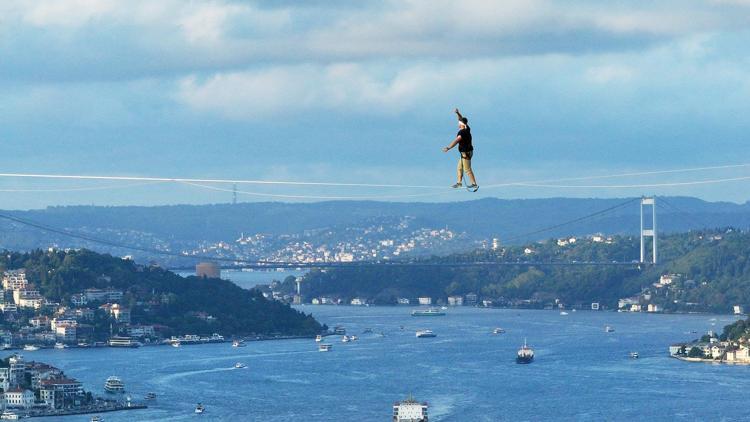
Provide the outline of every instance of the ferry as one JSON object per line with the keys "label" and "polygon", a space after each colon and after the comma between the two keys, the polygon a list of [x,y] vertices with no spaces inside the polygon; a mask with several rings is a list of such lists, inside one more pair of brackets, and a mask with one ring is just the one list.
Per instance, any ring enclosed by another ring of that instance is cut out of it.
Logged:
{"label": "ferry", "polygon": [[155,400],[157,396],[156,395],[154,392],[148,392],[144,397],[145,400],[150,401]]}
{"label": "ferry", "polygon": [[446,315],[445,312],[435,308],[430,308],[426,310],[416,310],[412,311],[411,315],[416,317],[417,316],[442,316]]}
{"label": "ferry", "polygon": [[428,422],[428,403],[425,402],[419,403],[411,396],[403,401],[394,403],[393,408],[393,413],[392,422]]}
{"label": "ferry", "polygon": [[39,350],[39,347],[34,345],[25,345],[23,348],[24,351],[35,351]]}
{"label": "ferry", "polygon": [[494,329],[492,333],[495,334],[502,334],[506,332],[503,328],[498,327]]}
{"label": "ferry", "polygon": [[630,358],[634,359],[638,359],[639,357],[639,356],[638,352],[630,352],[629,354]]}
{"label": "ferry", "polygon": [[438,336],[431,330],[427,329],[423,330],[420,330],[416,332],[416,337],[419,338],[430,338]]}
{"label": "ferry", "polygon": [[141,346],[141,343],[132,339],[132,337],[122,336],[113,336],[108,340],[107,345],[110,347],[119,347],[136,348]]}
{"label": "ferry", "polygon": [[524,344],[522,348],[517,352],[516,363],[521,364],[528,364],[532,362],[534,358],[534,350],[527,346],[526,339],[524,339]]}
{"label": "ferry", "polygon": [[238,362],[233,366],[237,369],[242,369],[247,368],[247,365],[243,363]]}
{"label": "ferry", "polygon": [[7,420],[17,420],[20,418],[19,415],[9,410],[4,410],[0,415],[0,419]]}
{"label": "ferry", "polygon": [[329,352],[332,348],[332,344],[321,343],[318,348],[319,352]]}
{"label": "ferry", "polygon": [[111,376],[107,378],[104,387],[106,392],[111,393],[122,393],[125,391],[124,384],[121,379],[115,376]]}
{"label": "ferry", "polygon": [[323,337],[321,336],[323,335],[317,335],[315,339],[316,342],[322,342]]}
{"label": "ferry", "polygon": [[246,345],[244,341],[245,340],[234,340],[232,343],[232,347],[245,347]]}
{"label": "ferry", "polygon": [[610,333],[615,331],[614,328],[608,325],[606,326],[605,327],[605,331],[606,333]]}
{"label": "ferry", "polygon": [[59,342],[56,342],[54,346],[55,349],[64,349],[68,347],[63,343]]}
{"label": "ferry", "polygon": [[205,407],[200,403],[198,403],[195,409],[195,413],[197,414],[201,414],[204,413],[205,409]]}

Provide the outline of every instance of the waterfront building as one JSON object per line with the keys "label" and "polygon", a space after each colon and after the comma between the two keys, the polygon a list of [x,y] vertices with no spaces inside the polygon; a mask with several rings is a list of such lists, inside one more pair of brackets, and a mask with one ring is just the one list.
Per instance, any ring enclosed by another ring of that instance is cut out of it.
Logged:
{"label": "waterfront building", "polygon": [[455,296],[449,296],[448,299],[448,304],[451,306],[463,306],[464,300],[463,296],[453,295]]}
{"label": "waterfront building", "polygon": [[351,300],[350,304],[356,306],[361,306],[366,304],[366,300],[361,298],[358,298],[358,297]]}
{"label": "waterfront building", "polygon": [[55,330],[55,336],[56,340],[65,343],[75,343],[77,338],[77,324],[57,324]]}
{"label": "waterfront building", "polygon": [[655,304],[648,304],[647,308],[647,312],[651,312],[653,313],[662,311],[662,309],[659,305]]}
{"label": "waterfront building", "polygon": [[432,303],[432,298],[430,297],[419,297],[418,300],[419,305],[431,305]]}
{"label": "waterfront building", "polygon": [[731,350],[727,350],[725,355],[725,359],[727,362],[738,363],[750,363],[750,347],[742,346],[737,349]]}
{"label": "waterfront building", "polygon": [[40,381],[40,397],[50,408],[61,408],[68,405],[75,404],[83,393],[82,387],[81,383],[76,380],[67,378],[54,378]]}
{"label": "waterfront building", "polygon": [[397,303],[400,305],[408,305],[410,304],[410,300],[407,298],[397,298]]}
{"label": "waterfront building", "polygon": [[743,306],[738,305],[734,305],[733,310],[734,314],[736,315],[740,315],[744,314],[744,310]]}
{"label": "waterfront building", "polygon": [[314,305],[320,305],[321,303],[320,304],[320,299],[316,298],[313,298],[311,302]]}
{"label": "waterfront building", "polygon": [[196,265],[196,276],[203,278],[203,277],[208,278],[220,278],[221,274],[220,267],[216,263],[210,262],[201,262]]}
{"label": "waterfront building", "polygon": [[35,395],[31,390],[18,388],[12,388],[4,392],[5,404],[6,408],[20,408],[27,409],[31,408],[34,404],[35,400]]}
{"label": "waterfront building", "polygon": [[478,295],[474,293],[467,293],[469,294],[465,295],[465,299],[464,303],[468,306],[475,306],[478,302]]}
{"label": "waterfront building", "polygon": [[618,309],[624,309],[630,307],[635,304],[638,304],[639,302],[638,298],[634,297],[629,297],[631,298],[625,298],[619,299],[618,304]]}
{"label": "waterfront building", "polygon": [[136,325],[130,326],[127,330],[129,336],[137,338],[148,337],[154,337],[156,333],[153,325]]}

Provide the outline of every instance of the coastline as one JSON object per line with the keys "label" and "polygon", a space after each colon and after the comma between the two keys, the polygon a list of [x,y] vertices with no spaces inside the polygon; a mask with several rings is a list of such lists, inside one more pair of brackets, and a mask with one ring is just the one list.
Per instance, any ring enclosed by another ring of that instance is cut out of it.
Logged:
{"label": "coastline", "polygon": [[746,365],[750,365],[750,361],[746,362],[734,361],[719,360],[702,358],[695,358],[673,355],[669,356],[673,358],[682,361],[686,362],[701,363],[717,364],[738,365],[744,366]]}

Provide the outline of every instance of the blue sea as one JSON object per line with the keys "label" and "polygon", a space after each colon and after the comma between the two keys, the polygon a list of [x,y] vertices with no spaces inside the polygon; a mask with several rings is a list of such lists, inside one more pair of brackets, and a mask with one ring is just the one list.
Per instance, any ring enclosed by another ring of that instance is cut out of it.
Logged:
{"label": "blue sea", "polygon": [[[85,388],[103,395],[103,381],[112,374],[121,377],[134,400],[153,390],[159,396],[149,409],[105,414],[105,420],[214,421],[327,421],[340,420],[389,421],[393,403],[410,395],[429,403],[430,421],[576,420],[588,421],[615,420],[748,420],[747,392],[750,388],[750,367],[681,362],[668,357],[669,344],[692,339],[710,329],[718,331],[735,318],[715,315],[665,315],[580,311],[564,316],[552,311],[451,308],[444,317],[411,317],[409,307],[299,306],[330,326],[341,325],[361,339],[344,345],[338,337],[328,337],[334,350],[322,354],[312,339],[250,342],[242,349],[227,344],[129,349],[88,349],[44,350],[23,353],[26,358],[51,363],[84,383]],[[531,365],[516,365],[513,357],[526,338],[537,354]],[[438,337],[418,340],[414,331],[424,328],[432,329]],[[207,406],[204,415],[193,414],[198,401]],[[90,416],[81,415],[48,420],[89,420]],[[507,330],[506,334],[490,334],[496,326]],[[233,369],[236,362],[247,363],[247,369]],[[640,359],[629,359],[630,351],[638,351]],[[616,332],[605,333],[604,326],[611,325]],[[365,328],[371,328],[376,334],[362,334]]]}

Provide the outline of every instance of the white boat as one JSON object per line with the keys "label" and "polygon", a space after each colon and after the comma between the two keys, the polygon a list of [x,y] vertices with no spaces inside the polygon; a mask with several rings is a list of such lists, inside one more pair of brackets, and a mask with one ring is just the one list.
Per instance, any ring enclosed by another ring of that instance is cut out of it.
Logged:
{"label": "white boat", "polygon": [[416,332],[416,337],[419,338],[429,338],[436,337],[436,335],[432,330],[426,329],[424,330],[420,330]]}
{"label": "white boat", "polygon": [[403,401],[398,402],[393,405],[393,422],[420,421],[428,421],[428,404],[425,402],[421,403],[416,401],[412,396]]}
{"label": "white boat", "polygon": [[444,316],[445,314],[446,313],[438,309],[434,308],[428,308],[430,309],[422,310],[416,310],[412,311],[411,315],[414,316]]}
{"label": "white boat", "polygon": [[242,369],[247,368],[247,365],[243,363],[238,362],[233,366],[237,369]]}
{"label": "white boat", "polygon": [[144,398],[145,400],[150,401],[155,400],[157,396],[156,395],[154,392],[150,392],[146,394]]}
{"label": "white boat", "polygon": [[506,332],[503,328],[498,327],[494,329],[492,333],[495,334],[502,334]]}
{"label": "white boat", "polygon": [[316,342],[321,342],[323,338],[322,335],[317,335],[315,339]]}
{"label": "white boat", "polygon": [[124,384],[121,379],[115,376],[111,376],[107,378],[104,387],[105,391],[109,393],[122,393],[125,391]]}
{"label": "white boat", "polygon": [[98,415],[95,415],[90,418],[91,422],[102,422],[104,421],[103,417],[102,417]]}
{"label": "white boat", "polygon": [[242,340],[234,340],[232,343],[232,347],[245,347],[246,345],[244,341]]}
{"label": "white boat", "polygon": [[638,352],[630,352],[629,354],[630,358],[637,359],[639,358],[639,356]]}
{"label": "white boat", "polygon": [[54,346],[55,349],[64,349],[68,347],[63,343],[59,342],[56,342]]}
{"label": "white boat", "polygon": [[195,409],[195,413],[197,414],[201,414],[204,413],[205,409],[205,407],[200,403],[198,403]]}
{"label": "white boat", "polygon": [[341,340],[343,343],[347,343],[351,341],[350,340],[349,336],[345,335],[344,335]]}
{"label": "white boat", "polygon": [[350,338],[350,341],[354,341],[358,340],[358,336],[354,335],[352,335],[348,338]]}
{"label": "white boat", "polygon": [[171,341],[171,346],[177,348],[181,346],[181,343],[178,341],[173,341],[172,343]]}
{"label": "white boat", "polygon": [[332,344],[322,343],[321,343],[318,350],[321,352],[329,352],[332,348]]}
{"label": "white boat", "polygon": [[569,315],[568,312],[564,311],[562,311],[561,310],[560,315],[564,316]]}
{"label": "white boat", "polygon": [[36,351],[40,348],[34,345],[25,345],[23,348],[24,351]]}
{"label": "white boat", "polygon": [[4,410],[0,415],[0,419],[5,420],[17,420],[19,419],[19,415],[9,410]]}
{"label": "white boat", "polygon": [[606,333],[610,333],[615,331],[614,328],[608,325],[606,326],[605,327],[605,331]]}

